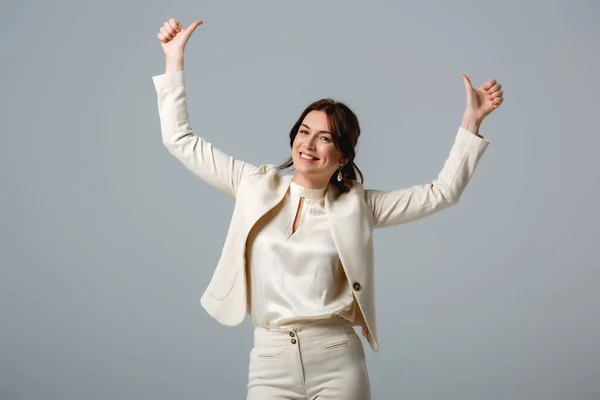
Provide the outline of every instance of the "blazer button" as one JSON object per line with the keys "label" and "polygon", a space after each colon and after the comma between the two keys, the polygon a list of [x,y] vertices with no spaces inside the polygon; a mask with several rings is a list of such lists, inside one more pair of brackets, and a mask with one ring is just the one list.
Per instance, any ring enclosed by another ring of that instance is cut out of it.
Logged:
{"label": "blazer button", "polygon": [[356,281],[353,285],[353,289],[356,291],[360,291],[361,289],[361,285],[357,282]]}
{"label": "blazer button", "polygon": [[294,337],[295,336],[294,332],[291,332],[289,333],[291,337]]}
{"label": "blazer button", "polygon": [[296,339],[292,339],[291,342],[292,344],[296,344]]}

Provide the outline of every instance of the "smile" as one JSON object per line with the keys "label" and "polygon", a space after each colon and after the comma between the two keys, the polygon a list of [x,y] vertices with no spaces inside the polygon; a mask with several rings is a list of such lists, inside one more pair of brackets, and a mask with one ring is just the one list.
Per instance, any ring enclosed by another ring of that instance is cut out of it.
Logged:
{"label": "smile", "polygon": [[318,158],[302,153],[300,153],[300,158],[307,160],[309,160],[313,161],[318,160]]}

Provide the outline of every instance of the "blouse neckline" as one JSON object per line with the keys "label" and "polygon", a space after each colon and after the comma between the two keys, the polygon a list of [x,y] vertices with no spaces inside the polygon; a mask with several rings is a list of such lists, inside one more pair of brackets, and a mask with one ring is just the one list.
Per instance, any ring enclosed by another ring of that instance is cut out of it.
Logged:
{"label": "blouse neckline", "polygon": [[315,189],[313,188],[308,188],[300,185],[292,181],[290,184],[290,193],[307,199],[322,199],[325,197],[325,193],[327,189],[327,186],[320,188]]}

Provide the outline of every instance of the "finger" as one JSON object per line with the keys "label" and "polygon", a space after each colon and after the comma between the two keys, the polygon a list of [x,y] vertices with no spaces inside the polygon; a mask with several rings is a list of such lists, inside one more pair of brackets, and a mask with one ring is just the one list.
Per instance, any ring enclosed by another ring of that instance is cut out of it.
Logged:
{"label": "finger", "polygon": [[172,18],[167,21],[167,22],[169,25],[173,30],[173,31],[177,33],[178,32],[181,30],[181,27],[178,20]]}
{"label": "finger", "polygon": [[497,83],[490,88],[486,90],[489,93],[491,93],[499,91],[502,87],[503,86],[499,83]]}
{"label": "finger", "polygon": [[461,74],[461,78],[462,78],[464,83],[465,89],[467,92],[473,89],[470,79],[464,74]]}
{"label": "finger", "polygon": [[190,34],[194,32],[197,27],[199,26],[204,22],[201,20],[197,20],[190,24],[188,28],[190,32]]}
{"label": "finger", "polygon": [[171,36],[175,37],[177,33],[170,24],[169,21],[167,21],[163,24],[163,28],[165,28],[166,32],[168,32]]}
{"label": "finger", "polygon": [[499,90],[499,91],[494,92],[489,95],[489,99],[493,100],[494,99],[503,95],[503,90]]}
{"label": "finger", "polygon": [[173,36],[166,30],[164,26],[163,25],[160,29],[161,34],[168,40],[172,40],[173,38]]}
{"label": "finger", "polygon": [[498,107],[503,103],[504,99],[503,97],[495,98],[492,104],[494,107]]}
{"label": "finger", "polygon": [[162,33],[158,33],[157,36],[160,41],[164,43],[167,43],[169,40],[165,38],[165,37]]}
{"label": "finger", "polygon": [[492,79],[491,79],[484,83],[484,84],[482,87],[483,90],[487,91],[494,86],[497,82],[496,80]]}

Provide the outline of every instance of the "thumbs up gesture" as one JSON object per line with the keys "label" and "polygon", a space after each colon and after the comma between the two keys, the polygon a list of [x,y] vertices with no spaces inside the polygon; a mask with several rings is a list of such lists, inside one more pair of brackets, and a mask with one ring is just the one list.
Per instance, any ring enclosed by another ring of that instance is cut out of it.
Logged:
{"label": "thumbs up gesture", "polygon": [[183,27],[178,20],[171,18],[163,24],[157,36],[160,42],[166,56],[178,54],[183,54],[186,45],[192,34],[198,26],[202,24],[201,20],[193,21],[187,28]]}
{"label": "thumbs up gesture", "polygon": [[486,82],[480,87],[476,89],[472,86],[470,79],[466,75],[462,74],[461,76],[464,83],[466,94],[466,105],[465,116],[479,123],[486,117],[503,103],[503,94],[502,85],[492,78]]}

